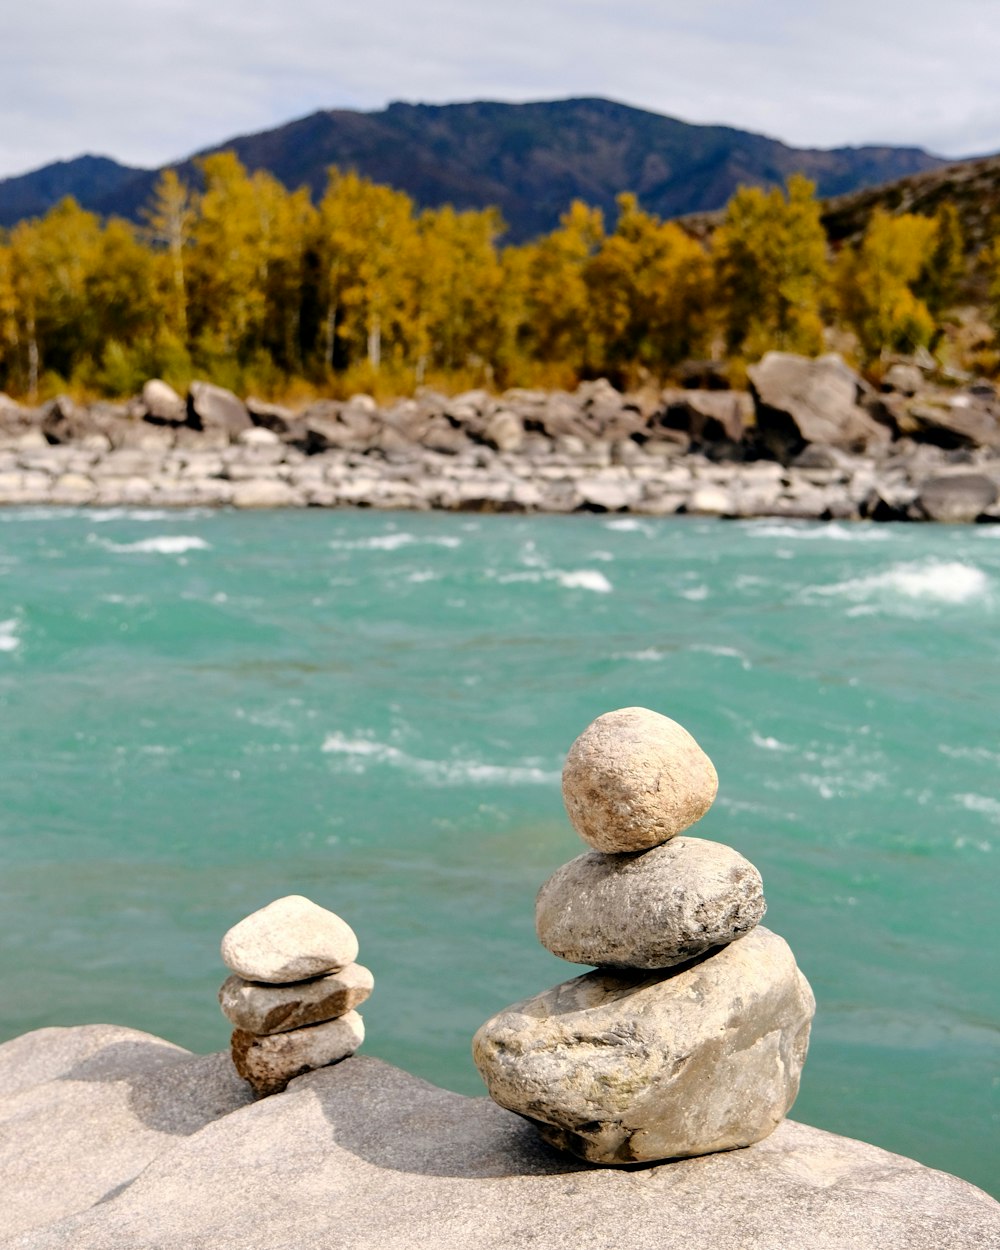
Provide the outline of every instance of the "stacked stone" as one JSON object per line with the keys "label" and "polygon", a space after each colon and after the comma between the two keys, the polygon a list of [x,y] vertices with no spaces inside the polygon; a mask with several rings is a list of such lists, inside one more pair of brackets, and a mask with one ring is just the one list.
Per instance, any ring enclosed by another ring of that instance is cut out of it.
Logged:
{"label": "stacked stone", "polygon": [[766,909],[760,873],[728,845],[680,834],[708,811],[719,787],[715,767],[691,735],[677,723],[645,708],[626,708],[597,718],[571,746],[563,774],[563,796],[570,819],[580,836],[595,849],[565,864],[541,887],[536,904],[536,929],[543,946],[564,959],[599,969],[507,1008],[481,1026],[473,1043],[474,1058],[494,1101],[533,1122],[547,1141],[595,1163],[620,1164],[689,1156],[750,1145],[776,1128],[796,1097],[816,1002],[785,941],[758,924]]}
{"label": "stacked stone", "polygon": [[345,920],[299,895],[282,897],[242,920],[227,932],[222,942],[222,960],[233,973],[218,991],[222,1012],[235,1027],[230,1045],[235,1068],[260,1097],[282,1091],[295,1076],[336,1062],[354,1053],[364,1040],[364,1023],[355,1008],[368,998],[374,985],[371,971],[355,962],[359,949],[357,937]]}

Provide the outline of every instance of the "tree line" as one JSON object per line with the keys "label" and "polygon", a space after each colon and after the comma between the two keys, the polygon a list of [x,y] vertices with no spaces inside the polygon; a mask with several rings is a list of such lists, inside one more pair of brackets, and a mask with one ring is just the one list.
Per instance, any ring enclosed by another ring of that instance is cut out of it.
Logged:
{"label": "tree line", "polygon": [[248,173],[231,152],[201,160],[202,188],[195,191],[169,170],[162,175],[140,225],[99,218],[67,198],[42,218],[24,221],[0,236],[0,389],[31,400],[69,387],[88,394],[127,395],[156,375],[182,389],[195,376],[270,396],[361,390],[404,393],[419,385],[572,385],[584,377],[607,376],[622,385],[648,378],[666,381],[684,360],[724,354],[739,367],[773,348],[816,355],[835,338],[864,367],[887,351],[908,352],[934,344],[968,274],[957,213],[947,204],[933,218],[875,211],[861,240],[832,253],[812,183],[794,175],[784,189],[740,188],[707,239],[644,211],[632,194],[621,194],[613,228],[597,209],[575,201],[553,232],[527,244],[503,246],[503,222],[495,210],[418,209],[406,194],[334,168],[319,204],[264,172]]}

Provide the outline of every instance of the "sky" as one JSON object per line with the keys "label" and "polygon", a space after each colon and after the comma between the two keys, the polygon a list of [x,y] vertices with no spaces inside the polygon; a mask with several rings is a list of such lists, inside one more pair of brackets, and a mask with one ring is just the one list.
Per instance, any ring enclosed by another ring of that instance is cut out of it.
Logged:
{"label": "sky", "polygon": [[11,0],[0,37],[0,178],[86,153],[104,154],[130,165],[157,167],[240,134],[261,131],[325,107],[376,110],[393,100],[438,103],[484,99],[520,101],[599,95],[689,121],[723,123],[781,138],[795,146],[916,145],[952,158],[1000,150],[1000,0],[707,0],[283,0],[33,0],[27,4]]}

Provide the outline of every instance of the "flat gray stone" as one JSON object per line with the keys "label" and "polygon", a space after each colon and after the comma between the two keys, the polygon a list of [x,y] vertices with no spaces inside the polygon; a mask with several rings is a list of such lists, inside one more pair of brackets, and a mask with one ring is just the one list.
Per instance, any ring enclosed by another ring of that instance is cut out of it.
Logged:
{"label": "flat gray stone", "polygon": [[473,1056],[493,1100],[535,1123],[546,1140],[594,1163],[615,1164],[653,1161],[730,1149],[763,1139],[782,1121],[797,1094],[816,1002],[784,939],[759,926],[744,938],[672,973],[592,972],[507,1008],[481,1026],[473,1041]]}
{"label": "flat gray stone", "polygon": [[308,1025],[335,1019],[363,1003],[371,994],[374,983],[373,975],[368,969],[355,962],[337,972],[308,981],[297,982],[290,985],[269,985],[248,981],[235,975],[229,977],[220,988],[219,997],[222,1012],[236,1028],[253,1034],[264,1035],[285,1032]]}
{"label": "flat gray stone", "polygon": [[269,983],[285,984],[304,980],[336,971],[355,961],[359,950],[358,940],[350,926],[337,915],[302,896],[292,895],[278,899],[248,916],[230,929],[223,938],[221,948],[223,962],[232,971],[247,980]]}
{"label": "flat gray stone", "polygon": [[260,1097],[278,1093],[293,1079],[307,1072],[339,1061],[354,1053],[364,1040],[364,1024],[361,1016],[355,1011],[350,1011],[337,1019],[273,1035],[259,1036],[239,1030],[233,1031],[231,1049],[234,1067]]}
{"label": "flat gray stone", "polygon": [[569,750],[563,772],[563,797],[570,820],[581,837],[597,850],[611,853],[644,850],[668,840],[700,819],[711,806],[718,788],[718,779],[711,761],[688,731],[667,717],[645,708],[631,707],[609,712],[597,718],[576,740]]}
{"label": "flat gray stone", "polygon": [[536,930],[541,943],[554,954],[576,964],[657,970],[677,964],[746,935],[760,920],[766,909],[761,876],[753,865],[731,847],[701,838],[680,836],[640,854],[612,855],[591,851],[558,868],[538,892],[535,911]]}
{"label": "flat gray stone", "polygon": [[[965,1182],[872,1146],[785,1120],[769,1138],[745,1149],[638,1169],[598,1169],[549,1150],[523,1120],[488,1101],[445,1092],[375,1059],[356,1057],[297,1079],[284,1093],[235,1111],[164,1151],[130,1186],[90,1209],[21,1237],[0,1234],[3,1250],[327,1250],[568,1250],[994,1250],[1000,1240],[1000,1204]],[[21,1126],[41,1151],[60,1127],[42,1116]],[[109,1148],[95,1124],[86,1141],[95,1155]],[[0,1210],[8,1199],[10,1179],[0,1165]],[[47,1185],[61,1179],[42,1175],[33,1192],[44,1203]]]}

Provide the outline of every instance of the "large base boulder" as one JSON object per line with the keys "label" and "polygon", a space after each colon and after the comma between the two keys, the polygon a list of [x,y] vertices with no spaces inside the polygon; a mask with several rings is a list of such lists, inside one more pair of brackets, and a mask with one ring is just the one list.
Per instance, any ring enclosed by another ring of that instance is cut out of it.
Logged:
{"label": "large base boulder", "polygon": [[759,926],[747,936],[670,974],[595,971],[507,1008],[485,1023],[475,1035],[472,1054],[493,1100],[534,1123],[545,1140],[593,1163],[622,1164],[698,1155],[747,1145],[771,1134],[788,1111],[797,1094],[816,1002],[784,939]]}
{"label": "large base boulder", "polygon": [[755,408],[758,433],[761,443],[782,463],[789,464],[808,444],[818,443],[852,452],[861,452],[890,441],[892,431],[872,418],[858,403],[865,384],[836,353],[813,359],[783,352],[767,352],[759,363],[747,369]]}

